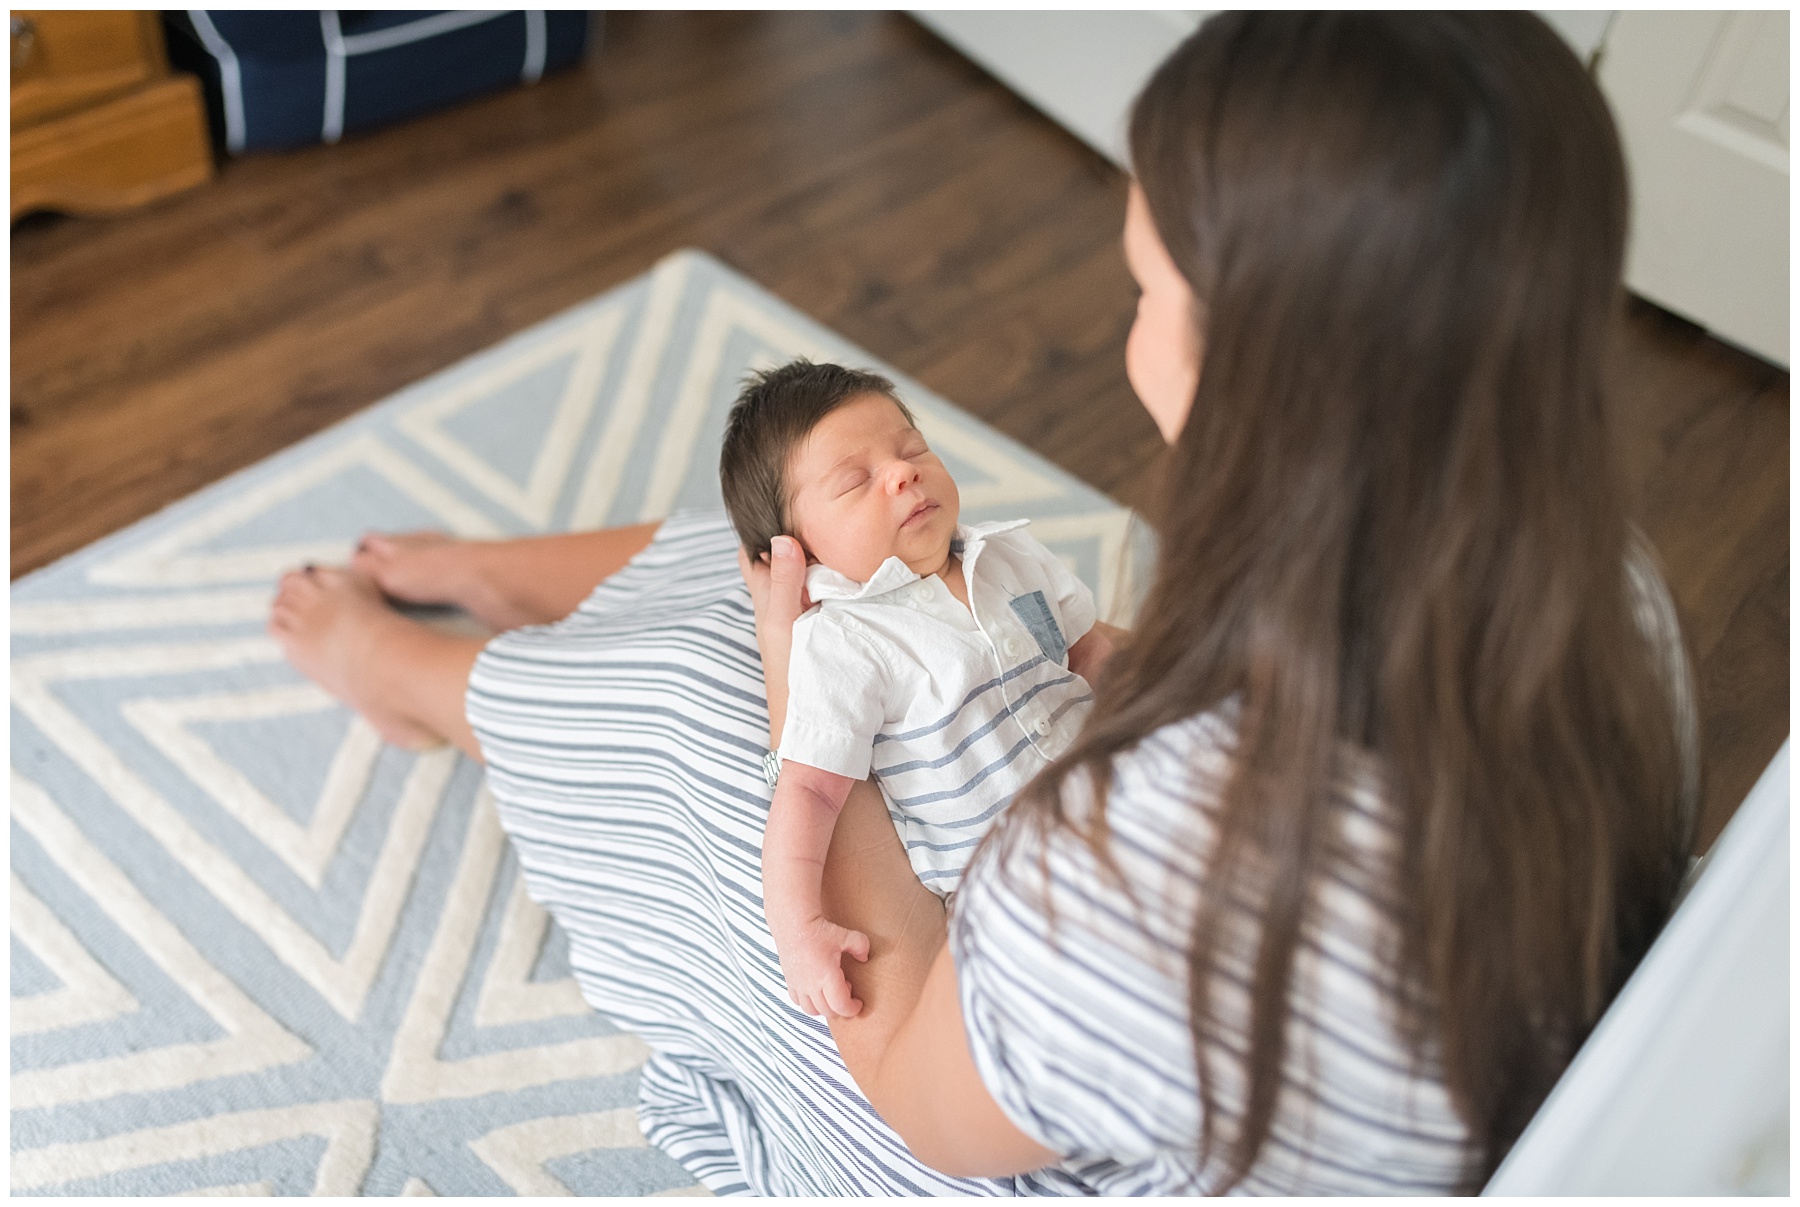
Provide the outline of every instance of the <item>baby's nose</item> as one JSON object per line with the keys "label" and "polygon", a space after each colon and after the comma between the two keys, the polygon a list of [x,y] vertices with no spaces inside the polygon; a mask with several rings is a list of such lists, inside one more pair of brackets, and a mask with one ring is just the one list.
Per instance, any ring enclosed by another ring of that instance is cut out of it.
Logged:
{"label": "baby's nose", "polygon": [[920,473],[910,462],[898,460],[891,463],[885,477],[887,488],[890,493],[900,493],[918,479]]}

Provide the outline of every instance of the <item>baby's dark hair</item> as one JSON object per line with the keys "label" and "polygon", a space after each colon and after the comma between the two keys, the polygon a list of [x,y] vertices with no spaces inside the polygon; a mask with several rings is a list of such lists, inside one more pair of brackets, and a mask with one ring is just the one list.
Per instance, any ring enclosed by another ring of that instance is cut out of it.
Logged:
{"label": "baby's dark hair", "polygon": [[726,509],[746,551],[753,557],[769,552],[774,536],[791,535],[786,470],[793,452],[820,421],[843,404],[872,393],[892,400],[911,424],[913,416],[896,394],[893,383],[880,375],[833,364],[798,359],[779,367],[750,375],[729,414],[720,459],[721,486]]}

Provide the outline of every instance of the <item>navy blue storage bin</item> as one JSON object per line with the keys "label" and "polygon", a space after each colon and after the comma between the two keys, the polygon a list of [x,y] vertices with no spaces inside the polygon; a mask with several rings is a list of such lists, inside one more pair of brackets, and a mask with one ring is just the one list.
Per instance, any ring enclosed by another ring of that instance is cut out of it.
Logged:
{"label": "navy blue storage bin", "polygon": [[341,135],[436,109],[481,93],[536,80],[545,73],[578,61],[587,45],[589,15],[583,11],[191,11],[165,14],[171,60],[204,80],[216,138],[231,153],[337,141]]}

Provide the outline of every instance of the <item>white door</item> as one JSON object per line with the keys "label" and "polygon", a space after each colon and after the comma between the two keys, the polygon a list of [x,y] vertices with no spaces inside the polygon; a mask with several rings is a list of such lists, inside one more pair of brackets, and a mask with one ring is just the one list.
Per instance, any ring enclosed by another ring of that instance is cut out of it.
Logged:
{"label": "white door", "polygon": [[1709,328],[1713,333],[1786,367],[1789,363],[1788,47],[1789,16],[1786,11],[1720,12],[1620,11],[1607,34],[1598,75],[1620,125],[1633,186],[1633,229],[1625,276],[1630,289]]}

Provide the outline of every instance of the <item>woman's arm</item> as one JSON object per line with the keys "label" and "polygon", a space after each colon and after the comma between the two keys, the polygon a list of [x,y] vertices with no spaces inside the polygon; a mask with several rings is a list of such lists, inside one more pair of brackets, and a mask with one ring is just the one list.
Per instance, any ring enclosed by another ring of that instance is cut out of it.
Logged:
{"label": "woman's arm", "polygon": [[855,784],[840,812],[827,854],[821,893],[827,915],[869,936],[869,960],[848,969],[853,989],[864,1008],[853,1018],[828,1020],[846,1063],[859,1087],[878,1063],[899,1027],[916,1003],[937,952],[945,945],[945,912],[942,902],[919,882],[906,857],[878,787],[871,780]]}
{"label": "woman's arm", "polygon": [[1068,663],[1070,670],[1081,676],[1091,684],[1095,682],[1101,668],[1114,651],[1114,644],[1100,624],[1096,624],[1068,649]]}
{"label": "woman's arm", "polygon": [[870,937],[869,961],[845,970],[863,1008],[855,1017],[829,1019],[839,1049],[857,1086],[918,1159],[939,1171],[958,1176],[1004,1176],[1052,1164],[1058,1156],[1024,1134],[1004,1115],[980,1079],[968,1049],[953,965],[946,941],[943,904],[915,877],[877,787],[866,781],[854,787],[839,817],[827,857],[823,887],[827,916]]}

